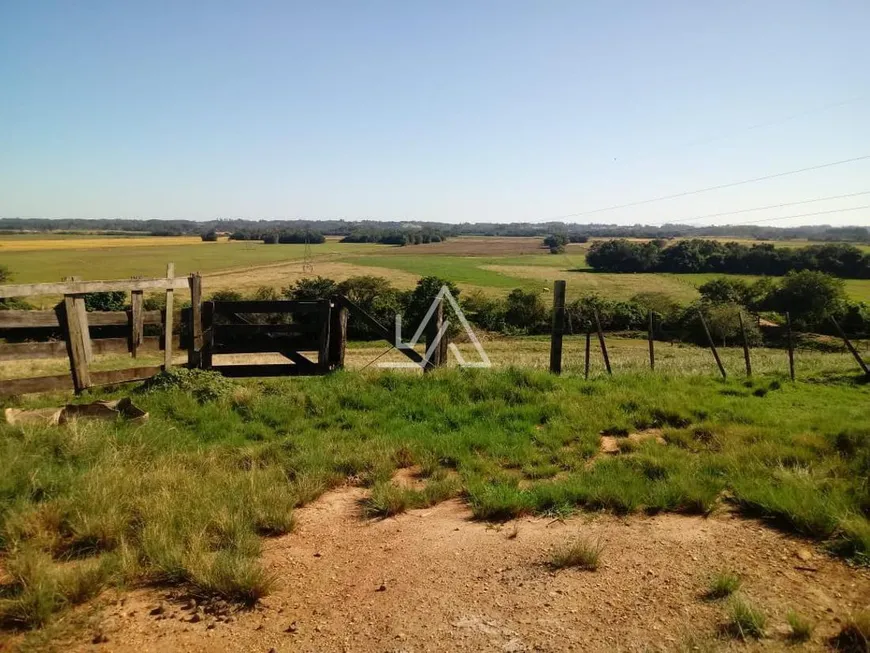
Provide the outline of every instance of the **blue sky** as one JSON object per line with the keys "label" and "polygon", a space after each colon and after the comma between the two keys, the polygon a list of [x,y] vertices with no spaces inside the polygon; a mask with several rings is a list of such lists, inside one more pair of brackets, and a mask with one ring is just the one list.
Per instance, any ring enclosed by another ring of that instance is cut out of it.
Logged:
{"label": "blue sky", "polygon": [[[870,1],[800,0],[703,1],[623,0],[263,1],[0,1],[0,217],[259,218],[359,218],[459,221],[535,221],[870,154]],[[755,184],[575,218],[577,222],[657,223],[707,214],[870,190],[870,159],[854,163]],[[739,222],[870,204],[866,196],[702,221],[698,224]],[[870,208],[848,213],[772,221],[765,224],[870,224]]]}

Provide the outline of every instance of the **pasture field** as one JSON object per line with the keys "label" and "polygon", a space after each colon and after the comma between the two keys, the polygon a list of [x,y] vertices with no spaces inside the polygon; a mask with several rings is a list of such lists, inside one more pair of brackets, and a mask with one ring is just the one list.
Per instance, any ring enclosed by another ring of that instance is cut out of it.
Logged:
{"label": "pasture field", "polygon": [[[455,499],[470,512],[467,519],[451,522],[447,532],[538,515],[553,523],[579,511],[623,516],[601,554],[607,575],[626,536],[639,547],[654,522],[640,515],[675,513],[671,529],[720,529],[716,514],[763,519],[798,538],[787,542],[788,549],[808,549],[819,578],[838,579],[838,612],[819,610],[819,586],[790,588],[787,600],[817,616],[825,637],[867,599],[870,580],[862,571],[826,561],[831,554],[864,565],[870,552],[870,521],[867,517],[869,389],[845,376],[789,384],[780,374],[722,381],[713,376],[626,373],[584,381],[581,377],[510,368],[501,370],[440,370],[430,375],[375,371],[338,373],[327,377],[233,382],[209,374],[180,372],[157,380],[150,390],[124,390],[152,416],[143,424],[76,421],[62,426],[0,426],[0,637],[21,638],[14,629],[50,628],[24,637],[35,649],[76,621],[57,618],[71,607],[91,601],[105,590],[155,586],[164,590],[136,611],[144,615],[175,611],[191,596],[206,607],[214,598],[238,606],[255,604],[270,593],[288,596],[283,620],[269,600],[258,611],[233,613],[252,634],[257,622],[269,624],[259,638],[285,637],[301,582],[346,572],[336,550],[327,547],[326,561],[285,587],[290,568],[320,557],[326,543],[299,549],[297,533],[270,543],[262,539],[292,533],[299,509],[333,488],[352,486],[356,510],[348,506],[348,534],[361,519],[376,534],[378,520],[411,510],[417,518],[383,527],[404,532],[404,541],[429,523],[427,508]],[[706,567],[678,576],[687,611],[703,606],[704,575],[714,573],[723,560],[713,552]],[[526,582],[535,582],[547,551],[537,546],[512,563]],[[379,565],[382,578],[399,578],[406,554],[399,539]],[[759,578],[758,560],[731,559],[758,586],[780,582],[781,571]],[[358,609],[367,609],[375,591],[397,592],[398,580],[367,580]],[[714,636],[718,611],[705,608],[699,624]],[[22,407],[52,406],[61,398],[46,396],[15,402]],[[536,600],[551,591],[554,576],[544,570]],[[639,564],[644,577],[663,571],[646,556]],[[409,485],[396,480],[398,469],[409,468],[418,480]],[[573,521],[575,532],[601,532],[587,521]],[[537,521],[517,521],[521,543]],[[448,549],[447,558],[462,563],[462,547]],[[565,592],[583,581],[569,573]],[[664,533],[645,546],[658,551]],[[630,576],[637,564],[624,562],[621,570]],[[110,631],[116,645],[124,648],[125,638]],[[82,398],[122,396],[118,390]],[[688,515],[712,515],[705,524]],[[90,642],[102,629],[78,637]],[[501,573],[487,567],[483,580]],[[727,543],[709,542],[719,553]],[[345,541],[334,533],[323,542]],[[285,561],[268,569],[266,559]],[[153,608],[158,600],[175,606]],[[328,502],[317,513],[329,516]],[[638,609],[625,605],[625,617]]]}
{"label": "pasture field", "polygon": [[[481,290],[493,294],[504,294],[513,289],[542,290],[548,302],[553,280],[567,279],[569,299],[595,292],[611,299],[629,299],[638,292],[662,292],[683,303],[697,298],[697,287],[720,274],[675,274],[658,273],[626,274],[597,273],[587,268],[584,255],[589,244],[570,244],[565,254],[551,255],[542,247],[540,238],[460,237],[441,243],[402,247],[373,244],[343,244],[333,237],[323,244],[311,246],[315,274],[339,280],[364,273],[388,278],[399,288],[411,288],[419,276],[434,275],[455,281],[461,288]],[[79,276],[85,280],[163,275],[166,263],[175,262],[177,276],[199,271],[205,275],[205,293],[228,289],[252,292],[261,286],[284,287],[306,275],[301,271],[305,245],[265,245],[261,243],[221,241],[207,244],[197,237],[54,235],[34,239],[33,234],[0,235],[0,262],[12,271],[14,280],[21,283],[57,281],[66,276]],[[845,281],[848,294],[855,300],[870,301],[870,280],[849,279]],[[750,282],[758,277],[739,275]]]}

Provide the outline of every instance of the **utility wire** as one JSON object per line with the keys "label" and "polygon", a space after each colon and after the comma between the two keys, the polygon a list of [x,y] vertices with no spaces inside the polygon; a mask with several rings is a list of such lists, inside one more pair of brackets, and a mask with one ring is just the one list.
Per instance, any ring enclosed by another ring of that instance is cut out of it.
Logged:
{"label": "utility wire", "polygon": [[718,217],[785,207],[853,197],[861,196],[870,194],[870,190],[859,192],[800,201],[796,202],[784,203],[754,208],[750,208],[733,211],[710,214],[683,219],[664,221],[660,226],[667,224],[680,225],[690,222]]}
{"label": "utility wire", "polygon": [[842,209],[831,210],[814,212],[788,216],[783,216],[770,218],[766,218],[729,224],[728,226],[733,226],[780,220],[794,218],[809,217],[813,216],[846,212],[866,209],[870,208],[870,204],[861,206]]}
{"label": "utility wire", "polygon": [[870,154],[851,158],[769,175],[712,186],[694,190],[617,205],[560,216],[552,220],[561,220],[567,218],[585,216],[603,212],[632,207],[699,194],[716,190],[738,186],[768,180],[845,164],[870,159]]}

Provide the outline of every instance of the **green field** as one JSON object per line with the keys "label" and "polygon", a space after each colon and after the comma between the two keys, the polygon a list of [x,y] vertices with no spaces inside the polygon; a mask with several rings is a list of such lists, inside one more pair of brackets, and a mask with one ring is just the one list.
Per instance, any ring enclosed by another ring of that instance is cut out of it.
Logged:
{"label": "green field", "polygon": [[[452,280],[461,287],[481,289],[494,294],[504,294],[514,288],[547,292],[555,279],[567,279],[569,299],[595,292],[613,300],[626,300],[641,292],[660,292],[686,303],[698,297],[697,286],[719,275],[712,273],[678,275],[661,273],[617,274],[592,272],[586,265],[583,246],[573,246],[567,254],[517,254],[500,238],[498,255],[463,255],[459,253],[471,239],[458,238],[438,245],[400,248],[373,244],[343,244],[334,239],[311,247],[315,274],[337,275],[339,280],[350,274],[363,274],[368,267],[378,276],[394,270],[417,276],[433,275]],[[302,261],[305,245],[267,245],[257,242],[229,242],[205,243],[190,237],[160,238],[144,236],[129,237],[49,234],[39,239],[33,233],[19,236],[0,235],[0,262],[11,270],[14,281],[19,283],[56,281],[68,276],[78,276],[85,280],[123,278],[134,276],[163,276],[167,262],[174,262],[177,276],[197,271],[205,274]],[[870,280],[845,280],[847,291],[854,300],[870,301]],[[239,281],[229,275],[220,279],[206,280],[206,289],[233,288]],[[244,287],[257,286],[250,272],[244,279]],[[277,275],[272,275],[263,283],[273,285]],[[336,269],[330,263],[348,264]],[[759,277],[739,275],[750,281]],[[529,239],[516,239],[527,244]]]}
{"label": "green field", "polygon": [[[205,273],[222,270],[302,260],[305,249],[303,244],[268,245],[258,242],[230,242],[137,246],[135,239],[130,239],[129,244],[122,247],[53,249],[0,252],[0,262],[11,270],[15,282],[28,283],[58,281],[67,276],[79,276],[84,280],[128,278],[132,276],[159,277],[165,274],[167,262],[173,262],[178,276],[198,271]],[[387,246],[367,244],[345,244],[329,241],[323,244],[310,246],[314,258],[326,258],[383,249]]]}

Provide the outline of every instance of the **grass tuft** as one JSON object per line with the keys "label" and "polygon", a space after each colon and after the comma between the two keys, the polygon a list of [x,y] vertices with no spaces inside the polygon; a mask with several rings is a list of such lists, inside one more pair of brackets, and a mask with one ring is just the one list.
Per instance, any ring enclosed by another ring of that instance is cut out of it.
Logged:
{"label": "grass tuft", "polygon": [[738,574],[727,570],[723,570],[715,573],[710,579],[705,596],[708,600],[715,600],[725,598],[730,596],[740,588],[742,582]]}
{"label": "grass tuft", "polygon": [[814,624],[806,618],[799,614],[793,611],[788,612],[786,619],[791,631],[788,638],[795,642],[806,642],[811,638],[814,628]]}
{"label": "grass tuft", "polygon": [[733,595],[728,605],[728,613],[729,619],[724,628],[725,633],[737,638],[745,640],[749,638],[763,638],[765,631],[766,617],[761,610],[742,597]]}
{"label": "grass tuft", "polygon": [[598,569],[600,557],[604,549],[604,545],[599,541],[593,541],[583,538],[579,538],[556,550],[549,559],[549,564],[553,569],[576,568],[593,571]]}

